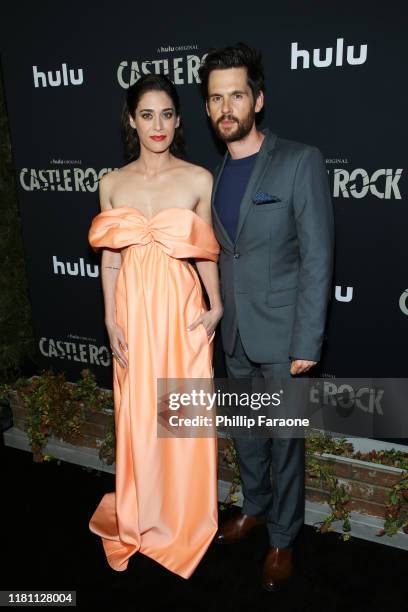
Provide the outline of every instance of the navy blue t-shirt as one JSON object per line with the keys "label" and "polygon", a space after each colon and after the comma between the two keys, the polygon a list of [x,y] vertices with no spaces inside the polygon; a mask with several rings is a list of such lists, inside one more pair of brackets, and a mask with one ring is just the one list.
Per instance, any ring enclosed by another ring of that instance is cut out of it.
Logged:
{"label": "navy blue t-shirt", "polygon": [[239,215],[240,203],[243,196],[258,153],[238,159],[229,158],[225,165],[217,187],[214,201],[214,205],[221,223],[222,223],[234,243],[237,227]]}

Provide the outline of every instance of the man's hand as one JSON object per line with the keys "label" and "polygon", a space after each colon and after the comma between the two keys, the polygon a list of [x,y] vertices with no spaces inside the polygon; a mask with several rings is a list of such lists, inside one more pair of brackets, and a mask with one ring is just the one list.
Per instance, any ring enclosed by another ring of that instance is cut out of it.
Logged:
{"label": "man's hand", "polygon": [[296,360],[292,360],[290,369],[290,373],[293,375],[300,374],[307,372],[311,367],[317,364],[317,361],[303,360],[298,359]]}

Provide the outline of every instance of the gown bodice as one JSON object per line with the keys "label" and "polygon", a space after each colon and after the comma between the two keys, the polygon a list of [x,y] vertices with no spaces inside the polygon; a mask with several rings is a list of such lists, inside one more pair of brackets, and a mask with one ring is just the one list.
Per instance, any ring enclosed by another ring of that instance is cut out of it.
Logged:
{"label": "gown bodice", "polygon": [[88,234],[88,240],[95,252],[102,248],[121,249],[134,246],[144,246],[151,243],[173,258],[201,258],[213,261],[217,261],[220,248],[213,232],[213,228],[196,213],[190,209],[173,207],[161,210],[149,219],[140,211],[134,207],[122,206],[101,212],[93,218]]}

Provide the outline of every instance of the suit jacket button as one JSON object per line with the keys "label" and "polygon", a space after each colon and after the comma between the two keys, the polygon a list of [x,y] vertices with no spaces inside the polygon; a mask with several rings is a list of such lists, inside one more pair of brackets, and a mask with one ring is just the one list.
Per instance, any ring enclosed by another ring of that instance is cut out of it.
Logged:
{"label": "suit jacket button", "polygon": [[234,258],[236,258],[236,259],[240,257],[240,255],[237,251],[235,254],[234,252]]}

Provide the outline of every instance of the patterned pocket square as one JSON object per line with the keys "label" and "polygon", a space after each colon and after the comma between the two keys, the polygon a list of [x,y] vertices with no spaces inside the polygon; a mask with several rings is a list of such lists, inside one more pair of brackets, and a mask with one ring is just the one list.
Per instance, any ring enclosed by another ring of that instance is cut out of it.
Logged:
{"label": "patterned pocket square", "polygon": [[252,200],[255,205],[259,205],[276,202],[280,202],[281,200],[278,196],[272,195],[269,194],[261,191],[257,191]]}

